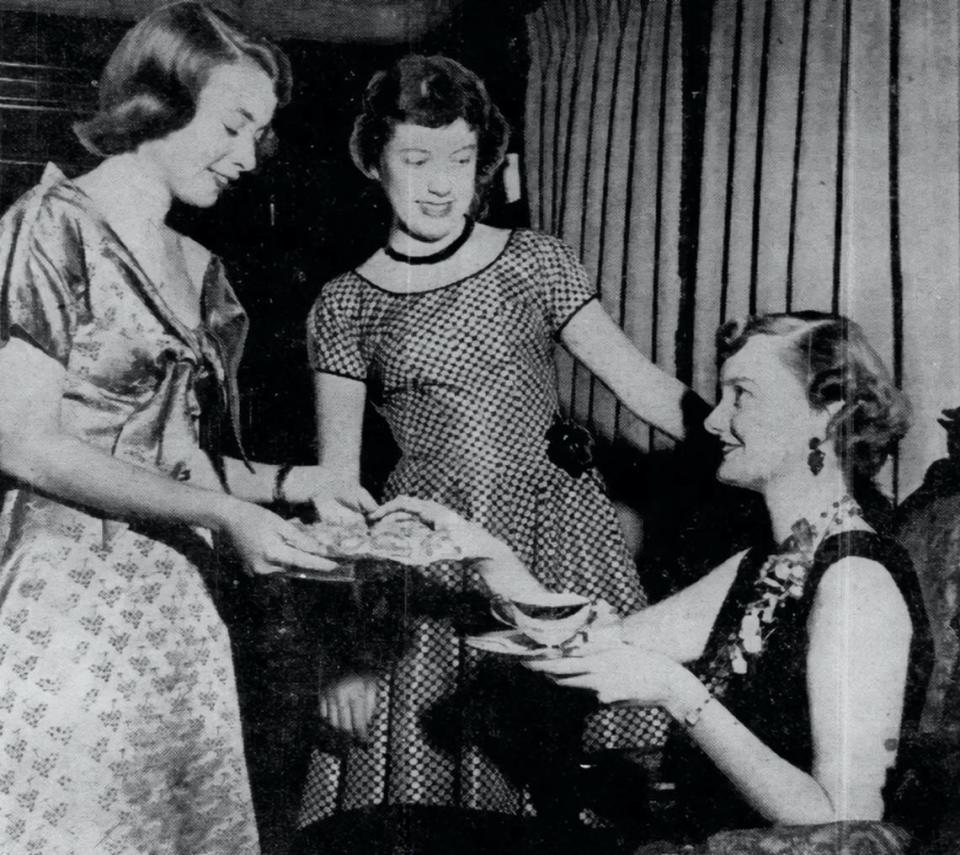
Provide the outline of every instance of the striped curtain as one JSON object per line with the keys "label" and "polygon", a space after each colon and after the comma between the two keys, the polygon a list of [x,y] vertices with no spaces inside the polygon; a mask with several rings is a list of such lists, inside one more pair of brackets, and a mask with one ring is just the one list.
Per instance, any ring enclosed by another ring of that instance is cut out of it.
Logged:
{"label": "striped curtain", "polygon": [[[549,0],[527,18],[531,58],[524,134],[527,187],[533,227],[561,236],[578,251],[599,288],[603,305],[647,355],[675,373],[674,346],[680,295],[677,255],[681,166],[681,49],[679,9],[669,2],[644,3],[610,0]],[[606,436],[624,434],[642,446],[650,442],[647,429],[618,405],[614,398],[564,352],[559,357],[561,393],[572,412]]]}
{"label": "striped curtain", "polygon": [[[682,100],[679,0],[626,3],[622,14],[601,0],[549,0],[531,18],[532,65],[528,101],[528,187],[538,226],[559,233],[580,249],[613,312],[640,346],[667,370],[678,368],[676,341],[692,342],[692,384],[707,399],[714,397],[713,333],[719,321],[748,312],[815,309],[840,310],[860,322],[914,402],[915,424],[886,483],[898,494],[914,489],[930,462],[945,453],[942,432],[935,420],[941,408],[960,405],[960,4],[938,0],[714,0],[709,38],[709,67],[698,208],[699,228],[685,235],[678,226],[678,113]],[[611,409],[576,369],[567,369],[575,412],[619,429]],[[697,245],[696,277],[677,278],[678,260],[691,241]],[[612,132],[623,121],[633,132],[616,139]],[[693,307],[677,327],[680,301]],[[613,81],[613,97],[595,82]],[[567,175],[583,178],[571,187]]]}

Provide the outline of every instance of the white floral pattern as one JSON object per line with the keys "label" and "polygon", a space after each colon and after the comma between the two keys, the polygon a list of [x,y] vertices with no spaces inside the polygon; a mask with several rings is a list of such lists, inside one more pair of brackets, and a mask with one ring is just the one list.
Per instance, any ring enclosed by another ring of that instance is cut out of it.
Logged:
{"label": "white floral pattern", "polygon": [[[206,586],[216,571],[216,554],[206,533],[184,527],[156,529],[109,519],[20,488],[5,491],[0,521],[0,850],[6,855],[126,855],[149,852],[153,855],[250,855],[259,851],[244,757],[229,639]],[[74,435],[134,464],[213,487],[208,458],[198,452],[200,409],[196,388],[206,373],[226,390],[234,363],[222,343],[241,340],[246,324],[214,258],[205,281],[210,336],[183,330],[169,314],[133,260],[79,190],[54,169],[0,221],[0,258],[6,272],[0,304],[0,344],[12,336],[23,337],[66,367],[62,422]]]}

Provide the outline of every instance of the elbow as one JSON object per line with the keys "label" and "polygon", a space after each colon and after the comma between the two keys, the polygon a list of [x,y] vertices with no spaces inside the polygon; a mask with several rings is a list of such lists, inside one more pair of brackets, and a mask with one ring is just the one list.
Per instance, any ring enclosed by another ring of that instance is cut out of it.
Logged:
{"label": "elbow", "polygon": [[844,818],[830,805],[805,806],[801,805],[785,806],[782,811],[777,811],[775,815],[768,817],[774,826],[824,825],[840,821]]}
{"label": "elbow", "polygon": [[823,825],[841,822],[860,821],[881,821],[884,814],[884,804],[880,792],[871,788],[870,792],[854,793],[846,793],[840,798],[833,798],[823,789],[810,800],[795,799],[767,817],[773,824],[785,826],[810,825]]}

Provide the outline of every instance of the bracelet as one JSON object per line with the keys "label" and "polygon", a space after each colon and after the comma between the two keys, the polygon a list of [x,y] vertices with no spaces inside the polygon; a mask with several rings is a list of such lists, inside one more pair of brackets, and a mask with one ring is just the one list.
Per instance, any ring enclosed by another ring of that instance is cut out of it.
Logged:
{"label": "bracelet", "polygon": [[693,710],[685,716],[682,721],[688,730],[696,726],[700,721],[703,711],[709,704],[715,700],[713,695],[708,694],[704,700]]}
{"label": "bracelet", "polygon": [[294,467],[293,464],[286,463],[279,466],[276,471],[273,484],[272,501],[274,505],[281,505],[290,504],[285,493],[284,486],[287,477]]}

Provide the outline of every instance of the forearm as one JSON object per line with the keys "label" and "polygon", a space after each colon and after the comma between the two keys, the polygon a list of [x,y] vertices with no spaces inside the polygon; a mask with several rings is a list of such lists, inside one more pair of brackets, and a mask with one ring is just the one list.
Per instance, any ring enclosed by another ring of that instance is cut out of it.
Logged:
{"label": "forearm", "polygon": [[231,494],[240,499],[260,504],[266,504],[273,501],[276,478],[281,465],[256,462],[247,463],[235,458],[223,457],[225,479]]}
{"label": "forearm", "polygon": [[248,465],[242,461],[230,458],[224,460],[228,487],[232,495],[256,504],[269,504],[277,501],[294,506],[306,505],[319,500],[333,498],[361,510],[365,507],[357,491],[358,485],[357,481],[321,465],[287,467],[282,465],[253,462]]}
{"label": "forearm", "polygon": [[678,633],[672,623],[673,611],[669,605],[657,604],[623,618],[622,636],[625,641],[640,647],[662,653],[677,662],[689,662],[695,660],[702,653],[703,644],[699,637],[694,638],[690,632]]}
{"label": "forearm", "polygon": [[537,580],[507,545],[497,542],[489,551],[491,557],[475,561],[475,568],[492,595],[508,599],[523,601],[525,597],[544,593],[549,590]]}
{"label": "forearm", "polygon": [[102,450],[64,433],[45,433],[26,440],[6,440],[0,447],[0,469],[9,476],[54,497],[102,512],[107,516],[129,520],[140,519],[180,522],[216,530],[222,526],[231,506],[237,499],[222,493],[190,486],[174,479],[117,459]]}
{"label": "forearm", "polygon": [[316,416],[319,462],[334,478],[344,481],[359,481],[361,440],[366,393],[366,384],[355,380],[319,373],[315,377]]}
{"label": "forearm", "polygon": [[629,382],[623,382],[619,372],[607,378],[601,377],[625,407],[637,417],[675,439],[680,440],[686,439],[691,425],[687,412],[692,398],[701,403],[702,414],[699,418],[701,423],[709,411],[709,407],[681,382],[636,354],[631,354],[634,364],[630,366],[632,376]]}
{"label": "forearm", "polygon": [[701,425],[709,410],[709,406],[684,384],[649,360],[611,319],[597,302],[593,301],[580,310],[568,323],[560,338],[572,354],[589,368],[635,416],[676,439],[685,439],[690,431]]}
{"label": "forearm", "polygon": [[691,662],[702,656],[720,608],[732,584],[743,553],[739,552],[690,586],[660,602],[626,617],[623,622],[623,639],[639,647],[660,652],[677,662]]}
{"label": "forearm", "polygon": [[707,690],[697,678],[687,671],[682,686],[665,706],[670,714],[680,722],[699,708],[703,708],[694,726],[688,728],[688,734],[710,758],[756,811],[774,824],[819,824],[847,818],[840,816],[828,793],[814,777],[786,761],[762,742],[716,699],[703,704],[709,696]]}
{"label": "forearm", "polygon": [[318,464],[328,473],[330,478],[340,483],[360,483],[360,462],[361,446],[359,430],[339,434],[328,425],[318,431]]}

